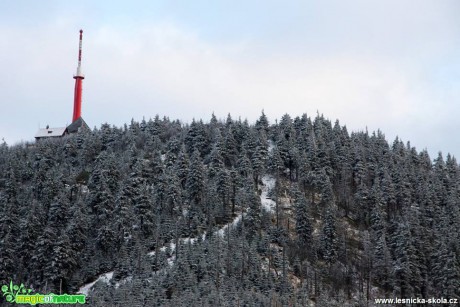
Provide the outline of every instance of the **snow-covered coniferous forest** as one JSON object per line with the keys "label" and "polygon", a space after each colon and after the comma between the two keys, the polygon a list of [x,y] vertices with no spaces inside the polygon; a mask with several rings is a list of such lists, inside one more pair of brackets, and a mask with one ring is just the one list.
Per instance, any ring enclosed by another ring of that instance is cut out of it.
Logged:
{"label": "snow-covered coniferous forest", "polygon": [[108,124],[59,139],[42,140],[34,144],[9,146],[0,143],[0,284],[21,283],[39,293],[85,293],[89,306],[373,306],[376,298],[460,298],[460,167],[451,155],[433,157],[398,139],[389,143],[381,132],[350,132],[337,121],[333,123],[321,115],[291,117],[286,114],[275,123],[269,123],[263,112],[255,123],[234,119],[218,120],[213,114],[209,121],[196,120],[188,124],[160,117],[115,127]]}

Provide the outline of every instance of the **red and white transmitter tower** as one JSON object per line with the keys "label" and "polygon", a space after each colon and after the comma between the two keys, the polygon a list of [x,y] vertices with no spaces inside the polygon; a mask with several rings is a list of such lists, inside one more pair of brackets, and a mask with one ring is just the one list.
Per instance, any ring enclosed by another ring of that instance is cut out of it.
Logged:
{"label": "red and white transmitter tower", "polygon": [[82,73],[81,69],[82,47],[82,40],[83,30],[79,30],[79,45],[78,62],[77,71],[73,78],[75,79],[74,101],[74,105],[72,122],[74,122],[81,117],[81,110],[82,88],[82,82],[84,78],[84,76]]}
{"label": "red and white transmitter tower", "polygon": [[49,128],[49,124],[44,128],[39,128],[38,132],[36,133],[35,138],[38,141],[45,138],[63,137],[65,135],[70,134],[77,133],[83,129],[89,129],[89,128],[81,116],[82,85],[82,81],[84,77],[81,70],[82,44],[82,38],[83,30],[80,30],[79,43],[78,64],[77,71],[73,78],[75,79],[74,100],[74,105],[72,122],[68,127]]}

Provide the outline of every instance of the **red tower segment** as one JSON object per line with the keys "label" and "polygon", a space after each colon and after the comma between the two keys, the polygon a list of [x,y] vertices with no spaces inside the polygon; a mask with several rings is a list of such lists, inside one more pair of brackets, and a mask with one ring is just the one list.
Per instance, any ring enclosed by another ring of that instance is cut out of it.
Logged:
{"label": "red tower segment", "polygon": [[73,122],[76,120],[81,117],[81,109],[82,87],[82,81],[84,78],[84,76],[81,71],[81,66],[82,44],[82,36],[83,30],[80,30],[79,43],[79,48],[78,61],[77,72],[74,76],[75,81],[74,102],[73,118],[72,121]]}

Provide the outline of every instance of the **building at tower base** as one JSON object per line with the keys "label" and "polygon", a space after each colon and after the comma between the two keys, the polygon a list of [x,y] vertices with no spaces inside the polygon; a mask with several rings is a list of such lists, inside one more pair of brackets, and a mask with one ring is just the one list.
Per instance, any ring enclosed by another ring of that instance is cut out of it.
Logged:
{"label": "building at tower base", "polygon": [[47,138],[60,138],[70,134],[81,132],[85,130],[90,130],[89,126],[86,123],[80,116],[79,118],[66,127],[51,128],[48,126],[45,128],[40,128],[35,136],[36,141]]}

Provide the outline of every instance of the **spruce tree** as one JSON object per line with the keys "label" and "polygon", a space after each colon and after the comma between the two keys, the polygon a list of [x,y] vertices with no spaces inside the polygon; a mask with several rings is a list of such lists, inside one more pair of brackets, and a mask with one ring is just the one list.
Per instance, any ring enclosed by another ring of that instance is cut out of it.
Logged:
{"label": "spruce tree", "polygon": [[311,223],[311,210],[307,200],[304,196],[300,191],[295,191],[295,200],[294,204],[296,225],[297,242],[300,254],[300,260],[304,260],[307,255],[311,255],[310,251],[312,250],[313,240],[312,235],[313,229]]}
{"label": "spruce tree", "polygon": [[322,249],[321,250],[322,256],[326,263],[330,265],[334,263],[337,259],[338,255],[338,240],[336,230],[336,219],[331,210],[328,210],[326,213],[323,225],[321,240]]}

